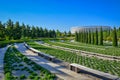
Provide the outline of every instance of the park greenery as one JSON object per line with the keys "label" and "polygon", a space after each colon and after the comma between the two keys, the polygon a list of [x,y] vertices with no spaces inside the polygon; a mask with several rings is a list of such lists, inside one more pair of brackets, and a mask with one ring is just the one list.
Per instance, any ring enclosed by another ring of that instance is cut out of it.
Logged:
{"label": "park greenery", "polygon": [[102,54],[114,56],[120,56],[120,48],[116,47],[115,47],[107,46],[109,47],[105,46],[97,45],[93,45],[89,44],[76,42],[75,44],[75,42],[65,41],[66,42],[54,41],[56,42],[48,41],[44,40],[45,42],[51,45],[54,45],[63,47],[73,49],[85,51],[92,52],[100,54]]}
{"label": "park greenery", "polygon": [[[33,41],[43,41],[51,46],[53,45],[73,49],[85,51],[90,52],[107,55],[114,56],[120,56],[120,44],[119,46],[120,38],[120,27],[118,28],[114,27],[113,29],[107,30],[103,30],[101,25],[100,32],[96,27],[96,30],[95,31],[89,30],[87,31],[85,30],[74,33],[76,34],[71,34],[71,32],[65,32],[67,31],[62,32],[58,30],[48,30],[48,29],[37,26],[33,26],[27,25],[23,23],[21,24],[17,21],[18,22],[13,22],[10,18],[7,22],[3,23],[0,20],[0,48],[3,47],[7,46],[8,44],[21,43],[25,42],[32,47],[45,53],[48,54],[52,55],[59,59],[69,63],[76,63],[90,68],[108,73],[118,76],[120,76],[120,61],[108,60],[101,59],[94,57],[82,56],[84,55],[79,54],[79,55],[73,52],[63,51],[65,50],[56,49],[52,47],[46,46],[39,44],[38,44]],[[8,48],[5,54],[4,61],[4,68],[5,80],[23,80],[27,79],[36,80],[40,79],[41,80],[53,80],[57,77],[55,75],[51,73],[47,70],[26,57],[26,56],[22,54],[13,46],[12,46]],[[70,41],[75,40],[72,42]],[[19,75],[17,74],[18,72],[19,74]]]}
{"label": "park greenery", "polygon": [[3,40],[15,40],[26,39],[41,38],[46,37],[50,38],[63,37],[71,36],[72,35],[70,31],[69,32],[63,31],[65,32],[61,32],[58,30],[48,30],[48,29],[36,26],[25,25],[24,23],[20,24],[17,20],[17,22],[13,22],[10,18],[7,22],[3,23],[0,21],[0,41]]}
{"label": "park greenery", "polygon": [[87,31],[85,30],[78,32],[75,33],[75,40],[79,42],[90,44],[97,45],[105,45],[103,43],[104,41],[108,41],[112,42],[112,45],[116,47],[118,46],[118,41],[120,41],[120,26],[119,29],[115,29],[117,28],[115,26],[114,29],[104,30],[103,31],[102,26],[99,32],[97,28],[96,27],[96,31],[90,31],[92,30]]}
{"label": "park greenery", "polygon": [[72,63],[76,63],[87,67],[101,71],[115,75],[120,76],[120,71],[119,73],[120,67],[120,62],[118,61],[105,60],[94,57],[90,57],[78,55],[74,53],[66,51],[53,48],[44,46],[36,43],[34,42],[28,42],[28,44],[32,47],[45,53],[48,54],[55,56],[57,58],[66,62]]}
{"label": "park greenery", "polygon": [[29,59],[18,51],[15,47],[11,46],[11,48],[10,46],[5,54],[4,61],[4,68],[5,80],[27,80],[25,79],[34,80],[40,80],[38,79],[43,80],[53,80],[55,79],[55,75],[50,73],[49,71],[42,67],[37,64],[31,60]]}

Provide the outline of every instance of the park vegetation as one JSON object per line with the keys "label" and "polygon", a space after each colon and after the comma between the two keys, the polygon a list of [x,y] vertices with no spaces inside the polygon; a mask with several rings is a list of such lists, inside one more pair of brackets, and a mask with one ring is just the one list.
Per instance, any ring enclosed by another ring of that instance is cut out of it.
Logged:
{"label": "park vegetation", "polygon": [[4,61],[4,68],[5,80],[54,80],[56,78],[54,74],[52,74],[47,70],[34,62],[26,57],[26,56],[20,53],[15,47],[11,46],[11,48],[10,46],[5,54]]}
{"label": "park vegetation", "polygon": [[65,32],[61,32],[58,30],[48,30],[48,29],[37,26],[24,25],[26,24],[22,23],[21,25],[18,21],[14,23],[10,18],[7,22],[3,23],[0,21],[0,41],[5,40],[14,40],[27,39],[42,38],[46,37],[49,38],[64,37],[68,37],[72,36],[71,32],[69,31],[70,32],[63,31]]}
{"label": "park vegetation", "polygon": [[78,43],[79,42],[90,44],[99,45],[104,45],[104,42],[107,41],[112,42],[112,45],[116,47],[118,46],[118,41],[120,41],[120,26],[117,30],[115,26],[114,29],[104,30],[103,31],[102,26],[99,32],[97,28],[96,27],[96,31],[88,30],[90,31],[82,30],[84,31],[76,32],[75,35],[75,39]]}
{"label": "park vegetation", "polygon": [[118,61],[105,60],[94,57],[89,57],[80,55],[80,54],[78,55],[74,53],[58,49],[53,48],[46,46],[41,45],[34,42],[28,42],[28,44],[32,47],[45,53],[48,54],[55,56],[57,58],[66,62],[72,63],[76,63],[87,67],[101,71],[115,75],[120,76],[120,70],[119,72],[120,66],[120,62]]}

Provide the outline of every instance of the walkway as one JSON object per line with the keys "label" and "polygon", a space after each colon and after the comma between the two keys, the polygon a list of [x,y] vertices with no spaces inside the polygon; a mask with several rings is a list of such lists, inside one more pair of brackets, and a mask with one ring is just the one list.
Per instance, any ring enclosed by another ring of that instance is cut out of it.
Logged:
{"label": "walkway", "polygon": [[7,47],[3,47],[5,48],[0,48],[0,80],[4,80],[4,55],[7,49]]}
{"label": "walkway", "polygon": [[30,51],[26,49],[23,43],[19,44],[17,44],[16,47],[20,52],[27,56],[27,57],[35,62],[41,66],[45,68],[51,72],[52,73],[57,74],[55,75],[62,79],[67,80],[92,80],[94,79],[83,74],[79,74],[69,70],[59,65],[46,60],[47,59],[44,59],[37,55],[37,54]]}

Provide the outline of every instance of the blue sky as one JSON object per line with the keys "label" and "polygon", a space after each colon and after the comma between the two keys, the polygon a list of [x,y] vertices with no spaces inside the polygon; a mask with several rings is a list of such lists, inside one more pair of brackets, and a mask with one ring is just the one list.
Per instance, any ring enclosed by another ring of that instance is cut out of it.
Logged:
{"label": "blue sky", "polygon": [[0,9],[0,21],[5,22],[9,19],[11,19],[14,21],[19,21],[20,23],[25,22],[23,23],[37,26],[40,26],[44,28],[53,29],[58,29],[62,31],[66,31],[70,30],[71,27],[78,26],[86,26],[97,25],[114,26],[120,26],[120,0],[1,0]]}

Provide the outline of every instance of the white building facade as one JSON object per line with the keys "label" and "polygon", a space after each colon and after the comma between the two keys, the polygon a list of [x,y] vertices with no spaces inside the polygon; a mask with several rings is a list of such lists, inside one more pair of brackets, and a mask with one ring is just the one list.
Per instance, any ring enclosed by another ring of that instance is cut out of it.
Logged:
{"label": "white building facade", "polygon": [[86,31],[90,31],[89,30],[94,32],[95,30],[96,32],[96,27],[99,32],[101,28],[102,27],[102,30],[111,30],[111,27],[110,26],[82,26],[80,27],[72,27],[71,29],[71,33],[75,34],[73,33],[77,32]]}

